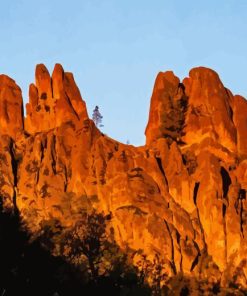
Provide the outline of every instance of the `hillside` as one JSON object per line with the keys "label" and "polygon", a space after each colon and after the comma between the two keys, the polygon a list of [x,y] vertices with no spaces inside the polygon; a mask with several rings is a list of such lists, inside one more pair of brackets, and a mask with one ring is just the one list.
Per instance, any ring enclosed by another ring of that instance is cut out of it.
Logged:
{"label": "hillside", "polygon": [[[86,105],[75,82],[72,74],[64,71],[61,65],[56,64],[51,77],[43,63],[36,66],[35,83],[30,85],[29,94],[29,102],[26,106],[26,117],[24,117],[22,93],[15,81],[5,75],[0,75],[0,192],[4,209],[19,213],[27,230],[33,235],[41,232],[44,226],[55,221],[59,224],[62,232],[72,229],[85,214],[94,211],[110,216],[107,222],[107,233],[113,234],[114,240],[123,253],[131,250],[134,266],[138,260],[138,254],[143,254],[152,261],[158,256],[165,274],[170,278],[179,274],[227,287],[247,288],[247,202],[246,198],[247,180],[247,101],[239,95],[234,95],[222,83],[218,75],[211,69],[200,67],[192,69],[187,77],[181,81],[170,71],[159,73],[156,79],[151,100],[149,117],[146,129],[146,145],[139,147],[120,143],[102,133],[88,116]],[[59,247],[62,241],[57,240],[52,254],[61,255]]]}

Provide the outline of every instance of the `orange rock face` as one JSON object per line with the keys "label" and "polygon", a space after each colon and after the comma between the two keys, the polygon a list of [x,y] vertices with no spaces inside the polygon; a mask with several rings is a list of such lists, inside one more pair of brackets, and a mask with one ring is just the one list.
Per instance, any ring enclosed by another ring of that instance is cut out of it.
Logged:
{"label": "orange rock face", "polygon": [[43,132],[60,126],[64,122],[72,121],[77,123],[88,119],[88,117],[85,103],[82,99],[79,90],[76,85],[72,73],[65,73],[61,65],[56,64],[51,78],[47,69],[42,63],[36,66],[35,79],[35,85],[31,83],[29,90],[29,102],[26,107],[27,111],[27,116],[25,120],[25,129],[28,133]]}
{"label": "orange rock face", "polygon": [[15,138],[18,133],[23,130],[23,106],[21,90],[16,84],[14,80],[5,75],[0,75],[0,134],[7,134],[12,137]]}
{"label": "orange rock face", "polygon": [[88,117],[85,104],[75,83],[72,74],[64,72],[61,65],[56,65],[51,78],[44,64],[36,67],[35,84],[31,84],[24,129],[23,124],[22,102],[20,90],[10,78],[0,77],[0,116],[0,192],[6,207],[17,207],[30,230],[34,232],[41,227],[42,223],[51,219],[58,219],[65,228],[73,225],[88,206],[112,215],[111,223],[118,243],[121,247],[128,246],[135,250],[141,250],[150,257],[158,253],[164,260],[167,272],[171,275],[182,273],[221,282],[225,286],[230,280],[247,287],[247,202],[246,198],[247,182],[247,101],[239,96],[233,96],[229,90],[224,87],[215,71],[200,67],[191,70],[189,76],[181,82],[172,72],[159,73],[156,80],[151,101],[149,121],[146,130],[146,145],[141,147],[122,144],[102,134]]}
{"label": "orange rock face", "polygon": [[247,109],[247,100],[240,96],[235,96],[233,100],[233,104],[234,116],[233,120],[235,125],[236,125],[237,131],[237,143],[238,153],[241,157],[242,154],[245,158],[247,155],[247,137],[246,137],[247,119],[246,115]]}

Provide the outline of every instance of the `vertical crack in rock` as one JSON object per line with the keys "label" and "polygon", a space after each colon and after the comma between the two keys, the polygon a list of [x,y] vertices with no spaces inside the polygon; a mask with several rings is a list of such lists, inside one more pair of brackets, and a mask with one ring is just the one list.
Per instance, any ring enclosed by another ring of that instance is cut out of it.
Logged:
{"label": "vertical crack in rock", "polygon": [[[234,124],[233,115],[234,115],[233,110],[230,104],[229,103],[228,108],[229,117],[232,123]],[[232,96],[227,88],[224,88],[225,90],[228,101],[231,101],[232,100],[231,96]]]}
{"label": "vertical crack in rock", "polygon": [[222,186],[223,198],[222,209],[223,225],[224,231],[225,249],[225,261],[227,264],[227,235],[226,222],[226,218],[225,218],[227,207],[226,208],[227,197],[230,185],[232,184],[229,174],[224,167],[221,167],[220,172],[222,179]]}
{"label": "vertical crack in rock", "polygon": [[196,242],[193,240],[193,243],[197,251],[197,255],[192,263],[190,270],[192,272],[196,266],[197,266],[199,262],[199,258],[201,255],[200,249]]}
{"label": "vertical crack in rock", "polygon": [[66,165],[64,165],[64,174],[65,178],[64,187],[64,192],[67,192],[68,180],[68,173]]}
{"label": "vertical crack in rock", "polygon": [[196,207],[197,207],[197,196],[200,184],[200,182],[196,182],[194,187],[193,196],[193,200]]}
{"label": "vertical crack in rock", "polygon": [[68,103],[72,111],[77,118],[79,120],[80,120],[79,116],[75,110],[68,95],[66,91],[65,90],[65,95]]}
{"label": "vertical crack in rock", "polygon": [[196,209],[197,215],[198,220],[201,232],[204,245],[205,249],[207,248],[206,243],[204,231],[203,227],[201,222],[199,209],[197,205],[197,201],[198,193],[200,186],[200,182],[196,182],[194,186],[193,195],[193,201],[195,205]]}
{"label": "vertical crack in rock", "polygon": [[52,160],[51,165],[53,172],[54,176],[56,173],[56,135],[53,135],[51,141],[51,156]]}
{"label": "vertical crack in rock", "polygon": [[18,168],[18,162],[15,156],[14,142],[11,138],[10,143],[9,150],[11,158],[11,163],[13,178],[13,184],[14,188],[12,200],[13,200],[14,211],[17,213],[18,213],[17,202],[16,200],[17,196],[17,186],[18,180],[17,176]]}
{"label": "vertical crack in rock", "polygon": [[[164,221],[168,231],[171,242],[171,250],[172,256],[171,260],[173,261],[170,262],[172,270],[175,276],[177,273],[176,266],[174,260],[174,244],[170,228],[168,223],[165,219]],[[181,255],[182,257],[182,252]]]}
{"label": "vertical crack in rock", "polygon": [[164,177],[165,179],[166,185],[168,185],[168,183],[166,175],[162,165],[162,162],[160,157],[155,157],[156,160],[158,165],[159,169]]}
{"label": "vertical crack in rock", "polygon": [[243,216],[244,215],[243,204],[243,200],[246,200],[246,190],[244,189],[240,189],[239,193],[240,209],[240,229],[243,239],[244,237],[243,225],[244,221]]}
{"label": "vertical crack in rock", "polygon": [[228,195],[229,188],[232,182],[231,183],[231,179],[229,175],[229,174],[224,167],[221,167],[220,173],[222,178],[222,184],[223,198],[227,198],[227,193]]}
{"label": "vertical crack in rock", "polygon": [[181,237],[178,231],[176,229],[177,244],[178,242],[179,249],[181,256],[179,264],[180,268],[180,271],[183,272],[183,263],[182,265],[183,261],[182,252],[180,241],[180,237]]}
{"label": "vertical crack in rock", "polygon": [[46,137],[42,139],[40,146],[40,164],[41,164],[44,158],[45,151],[47,148],[47,135],[45,135]]}

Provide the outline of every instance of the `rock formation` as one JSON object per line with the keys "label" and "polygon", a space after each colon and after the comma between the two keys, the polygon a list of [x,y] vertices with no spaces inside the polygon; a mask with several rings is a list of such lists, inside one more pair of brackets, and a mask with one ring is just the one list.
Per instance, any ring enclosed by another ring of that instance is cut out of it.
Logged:
{"label": "rock formation", "polygon": [[5,207],[18,210],[31,232],[37,231],[45,220],[56,219],[66,228],[74,224],[79,218],[80,213],[89,206],[106,213],[111,213],[111,222],[117,242],[123,249],[127,245],[133,250],[141,250],[150,257],[157,254],[164,260],[167,272],[171,275],[182,273],[227,285],[230,282],[247,288],[247,202],[246,198],[247,182],[247,101],[239,96],[235,96],[224,86],[215,72],[209,69],[201,67],[192,69],[189,74],[182,82],[170,71],[158,74],[152,95],[149,118],[146,130],[146,146],[136,147],[120,143],[101,133],[88,116],[85,103],[82,99],[71,73],[64,72],[61,65],[56,64],[51,78],[44,64],[36,66],[35,83],[30,85],[29,102],[26,107],[27,115],[24,119],[21,92],[13,80],[4,75],[0,75],[0,193]]}

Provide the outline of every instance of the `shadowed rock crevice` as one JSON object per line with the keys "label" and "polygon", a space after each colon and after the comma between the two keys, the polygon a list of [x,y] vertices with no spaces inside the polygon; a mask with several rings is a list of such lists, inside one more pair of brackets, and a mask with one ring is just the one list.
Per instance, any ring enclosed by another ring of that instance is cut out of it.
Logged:
{"label": "shadowed rock crevice", "polygon": [[13,207],[14,211],[16,214],[18,213],[17,200],[18,179],[18,167],[21,161],[21,157],[16,155],[15,146],[15,144],[12,139],[10,139],[9,150],[10,155],[11,159],[11,164],[13,179],[13,197],[12,195]]}
{"label": "shadowed rock crevice", "polygon": [[222,209],[223,227],[224,234],[225,252],[225,263],[227,263],[227,257],[228,259],[227,252],[227,234],[226,217],[227,207],[226,202],[228,205],[228,194],[230,186],[232,183],[231,179],[229,174],[224,167],[220,167],[220,172],[222,180],[222,186],[223,198]]}
{"label": "shadowed rock crevice", "polygon": [[227,198],[227,196],[229,189],[230,185],[232,184],[231,179],[229,174],[224,167],[221,167],[220,173],[222,178],[222,184],[223,198]]}
{"label": "shadowed rock crevice", "polygon": [[176,264],[175,266],[174,257],[174,244],[173,239],[170,228],[169,223],[166,222],[168,221],[164,221],[169,234],[169,236],[171,244],[171,258],[170,263],[173,273],[173,275],[176,275],[177,273]]}
{"label": "shadowed rock crevice", "polygon": [[54,176],[56,173],[56,162],[57,164],[56,155],[56,135],[54,135],[52,136],[51,145],[51,154],[52,160],[51,165]]}
{"label": "shadowed rock crevice", "polygon": [[201,255],[199,252],[196,257],[192,263],[190,270],[192,272],[198,264],[199,262],[199,258]]}
{"label": "shadowed rock crevice", "polygon": [[196,207],[197,205],[197,196],[200,184],[200,182],[196,182],[194,187],[193,196],[193,200]]}
{"label": "shadowed rock crevice", "polygon": [[239,193],[240,209],[240,230],[243,237],[246,235],[247,235],[247,233],[244,233],[244,229],[243,226],[245,222],[246,225],[246,211],[244,209],[244,202],[246,202],[246,190],[244,189],[240,189]]}
{"label": "shadowed rock crevice", "polygon": [[167,178],[165,172],[163,168],[162,161],[160,157],[156,157],[155,159],[156,159],[159,169],[164,177],[165,179],[166,184],[168,184]]}

